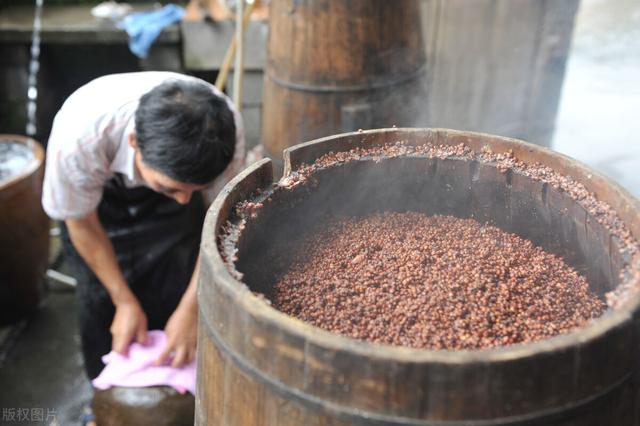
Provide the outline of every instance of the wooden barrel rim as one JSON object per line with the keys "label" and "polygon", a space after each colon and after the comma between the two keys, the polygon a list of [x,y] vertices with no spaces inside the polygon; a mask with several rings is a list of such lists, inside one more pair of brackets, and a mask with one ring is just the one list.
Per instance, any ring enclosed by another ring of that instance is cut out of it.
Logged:
{"label": "wooden barrel rim", "polygon": [[[284,330],[289,333],[323,347],[349,351],[365,357],[382,360],[386,359],[414,363],[437,363],[449,365],[466,365],[470,363],[495,363],[537,356],[541,354],[566,350],[577,345],[604,337],[607,332],[631,320],[640,307],[640,293],[622,307],[608,312],[585,327],[575,331],[535,342],[494,348],[456,351],[420,349],[396,346],[375,344],[339,335],[319,328],[285,314],[270,306],[253,294],[247,286],[233,277],[229,272],[219,252],[217,242],[219,229],[218,215],[234,187],[260,169],[271,165],[271,160],[263,159],[247,168],[228,183],[215,200],[209,209],[205,226],[215,226],[216,237],[202,242],[202,250],[210,257],[215,274],[220,278],[218,283],[234,302],[259,321],[265,321]],[[515,141],[525,146],[528,150],[544,157],[551,155],[581,171],[588,171],[593,181],[600,180],[606,183],[636,211],[640,211],[640,204],[624,188],[576,160],[541,147],[519,140],[471,132],[459,132],[446,129],[384,129],[347,133],[314,140],[297,146],[301,147],[351,135],[366,135],[375,133],[430,132],[442,132],[479,137],[490,137],[495,140],[511,143]],[[205,282],[200,284],[211,286],[215,284]],[[284,163],[288,163],[286,152]]]}
{"label": "wooden barrel rim", "polygon": [[0,191],[1,191],[12,186],[22,185],[20,181],[26,181],[32,174],[38,170],[44,161],[44,150],[40,144],[35,139],[19,135],[9,134],[0,134],[0,141],[6,140],[19,143],[30,148],[34,156],[34,160],[22,171],[4,181],[0,181]]}

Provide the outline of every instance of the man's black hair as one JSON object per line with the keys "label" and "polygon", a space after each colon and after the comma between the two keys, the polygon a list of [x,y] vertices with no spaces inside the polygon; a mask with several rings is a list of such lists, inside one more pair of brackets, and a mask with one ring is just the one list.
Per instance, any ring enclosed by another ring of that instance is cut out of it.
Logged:
{"label": "man's black hair", "polygon": [[207,184],[224,171],[235,153],[236,131],[234,117],[225,100],[213,93],[211,88],[203,83],[178,80],[163,83],[142,96],[135,114],[136,137],[143,161],[148,166],[182,183]]}

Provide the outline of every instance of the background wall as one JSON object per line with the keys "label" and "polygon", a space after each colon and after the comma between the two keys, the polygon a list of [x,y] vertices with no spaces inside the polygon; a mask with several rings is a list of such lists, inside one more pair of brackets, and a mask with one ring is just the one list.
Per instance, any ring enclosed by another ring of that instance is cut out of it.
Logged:
{"label": "background wall", "polygon": [[572,47],[563,88],[552,148],[589,164],[623,185],[636,196],[640,198],[640,3],[636,0],[582,0],[576,24]]}

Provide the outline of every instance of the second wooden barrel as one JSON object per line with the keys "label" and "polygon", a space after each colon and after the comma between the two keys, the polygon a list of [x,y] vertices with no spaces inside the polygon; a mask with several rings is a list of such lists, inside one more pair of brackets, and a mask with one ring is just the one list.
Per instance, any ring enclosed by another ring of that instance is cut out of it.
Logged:
{"label": "second wooden barrel", "polygon": [[41,194],[44,166],[44,150],[35,140],[17,135],[0,135],[0,325],[14,322],[36,309],[39,299],[39,287],[42,283],[48,260],[49,228],[49,221],[41,205]]}
{"label": "second wooden barrel", "polygon": [[271,0],[270,7],[268,58],[265,73],[263,104],[263,141],[267,154],[277,163],[281,162],[282,150],[297,143],[340,132],[380,126],[409,126],[419,113],[419,104],[425,102],[422,93],[426,68],[420,16],[419,0],[353,0],[343,1],[321,0]]}

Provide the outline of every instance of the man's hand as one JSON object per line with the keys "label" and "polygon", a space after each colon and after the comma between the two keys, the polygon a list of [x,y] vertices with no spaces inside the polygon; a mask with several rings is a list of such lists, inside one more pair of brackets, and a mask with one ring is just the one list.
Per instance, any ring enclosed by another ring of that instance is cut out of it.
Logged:
{"label": "man's hand", "polygon": [[134,340],[142,343],[146,342],[147,324],[147,319],[138,301],[126,282],[118,264],[113,247],[99,219],[96,211],[92,211],[82,218],[70,219],[65,220],[72,243],[89,267],[93,271],[107,291],[116,309],[114,318],[110,329],[112,336],[112,350],[127,355],[129,344]]}
{"label": "man's hand", "polygon": [[173,358],[171,363],[172,367],[177,368],[195,359],[197,336],[197,310],[192,306],[179,305],[169,319],[164,331],[167,337],[167,346],[156,361],[156,365],[166,364],[173,353]]}
{"label": "man's hand", "polygon": [[147,318],[138,301],[133,296],[128,300],[117,304],[114,318],[110,329],[112,336],[112,350],[127,356],[130,343],[134,340],[142,344],[146,344],[147,332]]}

